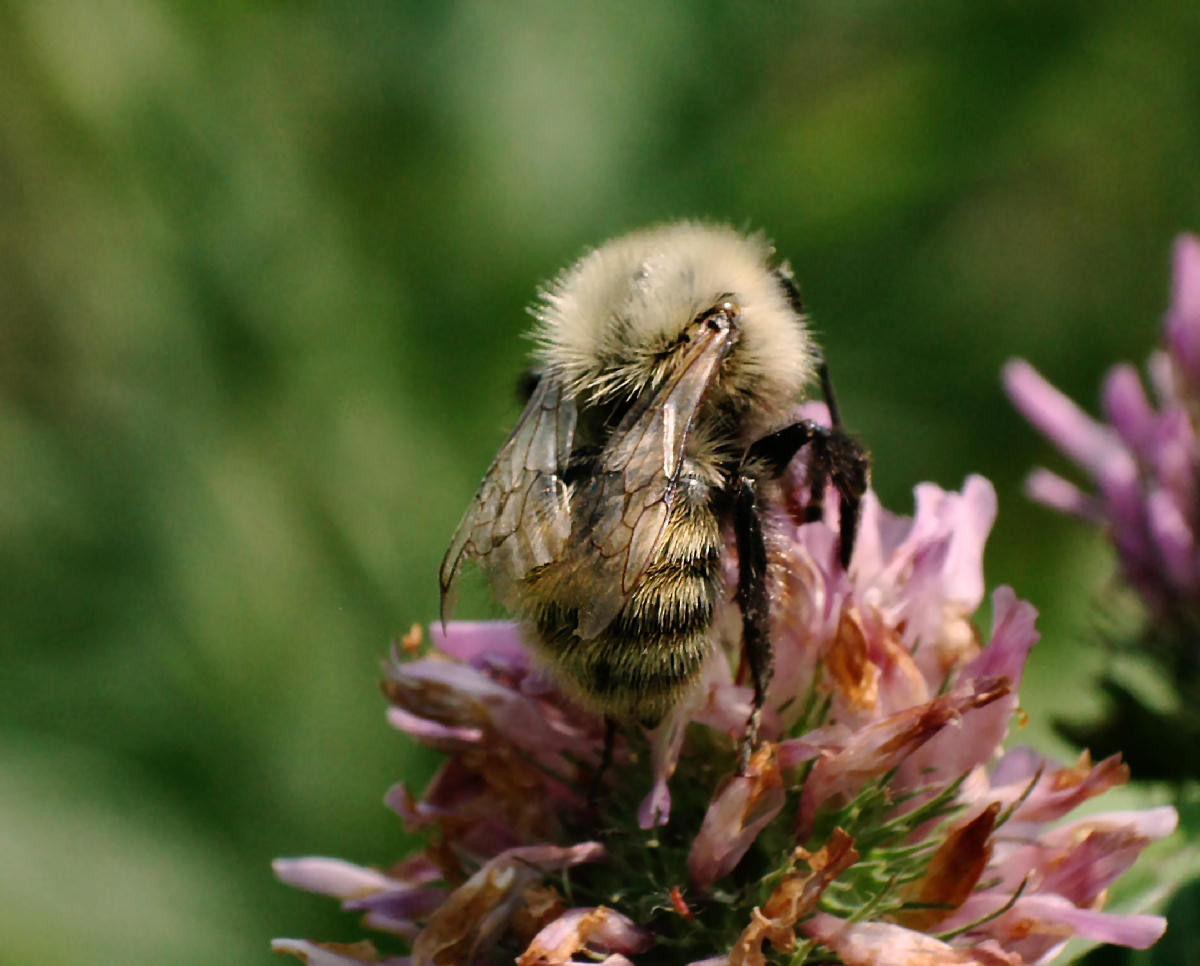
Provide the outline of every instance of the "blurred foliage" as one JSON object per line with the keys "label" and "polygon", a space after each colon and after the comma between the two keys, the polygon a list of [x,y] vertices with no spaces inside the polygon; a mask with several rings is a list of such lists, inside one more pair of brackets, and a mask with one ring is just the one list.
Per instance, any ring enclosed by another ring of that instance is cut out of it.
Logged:
{"label": "blurred foliage", "polygon": [[[1112,570],[1100,540],[1026,503],[1018,488],[1025,469],[1048,454],[1001,397],[996,374],[1006,357],[1025,355],[1074,398],[1090,399],[1107,364],[1146,356],[1166,303],[1169,243],[1177,230],[1200,227],[1200,6],[1193,1],[841,3],[461,3],[133,0],[0,0],[0,775],[0,963],[264,962],[270,935],[353,938],[357,927],[328,901],[291,892],[269,876],[272,855],[317,852],[376,862],[401,853],[404,837],[380,796],[401,775],[418,785],[433,766],[385,726],[376,681],[389,638],[436,614],[435,571],[448,536],[517,409],[511,388],[525,352],[523,311],[539,283],[593,242],[666,217],[709,216],[768,231],[797,268],[851,425],[874,451],[876,486],[893,509],[907,510],[917,480],[956,486],[971,471],[996,481],[1002,509],[989,554],[990,582],[1010,582],[1044,612],[1024,696],[1034,741],[1055,749],[1049,717],[1090,707],[1097,600]],[[481,595],[459,613],[486,613]]]}

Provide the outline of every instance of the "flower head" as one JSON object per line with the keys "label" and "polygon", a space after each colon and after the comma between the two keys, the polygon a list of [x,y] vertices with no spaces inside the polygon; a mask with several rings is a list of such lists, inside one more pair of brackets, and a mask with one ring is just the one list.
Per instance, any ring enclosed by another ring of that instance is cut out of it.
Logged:
{"label": "flower head", "polygon": [[1027,489],[1036,500],[1104,528],[1116,550],[1122,573],[1145,606],[1146,622],[1128,643],[1130,652],[1158,660],[1178,695],[1177,710],[1167,711],[1148,706],[1111,670],[1102,682],[1112,707],[1106,719],[1090,725],[1062,725],[1070,737],[1096,747],[1126,747],[1136,758],[1139,775],[1174,779],[1196,773],[1195,743],[1200,740],[1200,567],[1200,238],[1184,234],[1175,243],[1172,299],[1164,322],[1164,348],[1152,353],[1147,367],[1152,393],[1149,397],[1135,367],[1123,363],[1109,371],[1101,393],[1105,422],[1096,421],[1046,381],[1028,364],[1017,359],[1007,365],[1003,378],[1010,397],[1028,420],[1093,479],[1092,493],[1045,469],[1036,469],[1027,479]]}
{"label": "flower head", "polygon": [[1046,469],[1035,470],[1027,484],[1030,494],[1039,501],[1105,527],[1117,549],[1125,576],[1160,615],[1193,620],[1200,595],[1200,494],[1197,489],[1200,443],[1197,420],[1200,415],[1200,237],[1184,235],[1175,242],[1173,296],[1165,321],[1165,349],[1151,355],[1148,368],[1155,401],[1149,399],[1135,368],[1125,363],[1110,369],[1101,394],[1107,424],[1095,421],[1041,377],[1030,365],[1017,359],[1009,363],[1003,376],[1010,396],[1027,419],[1092,478],[1096,491],[1091,495]]}
{"label": "flower head", "polygon": [[[995,513],[995,495],[986,480],[971,477],[959,493],[918,486],[914,519],[893,516],[868,493],[850,572],[839,565],[835,525],[804,521],[802,483],[788,478],[768,517],[775,674],[767,696],[760,742],[743,774],[736,774],[737,749],[753,695],[738,673],[738,616],[732,603],[714,626],[730,645],[715,650],[701,685],[648,737],[626,728],[594,804],[585,792],[601,759],[604,722],[572,705],[530,658],[518,627],[507,623],[459,623],[431,629],[432,650],[417,659],[394,659],[385,670],[391,723],[446,755],[443,765],[420,797],[398,784],[386,799],[409,827],[430,833],[424,852],[378,872],[324,859],[280,860],[275,871],[289,883],[336,896],[373,928],[411,939],[411,965],[516,961],[524,966],[593,962],[762,966],[772,951],[828,962],[1021,964],[1046,961],[1072,935],[1142,947],[1162,934],[1163,919],[1103,913],[1104,891],[1148,843],[1173,828],[1174,812],[1112,813],[1053,828],[1076,805],[1127,779],[1119,758],[1060,766],[1022,750],[1000,757],[1026,657],[1036,640],[1033,609],[1005,587],[993,594],[993,628],[985,638],[971,621],[983,598],[982,548]],[[292,944],[280,951],[347,957],[346,962],[373,962],[375,954]]]}

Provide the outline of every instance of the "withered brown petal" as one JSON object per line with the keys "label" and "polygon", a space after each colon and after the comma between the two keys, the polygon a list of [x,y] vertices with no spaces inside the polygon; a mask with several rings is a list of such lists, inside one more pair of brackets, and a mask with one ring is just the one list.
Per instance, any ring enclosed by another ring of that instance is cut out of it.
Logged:
{"label": "withered brown petal", "polygon": [[413,942],[412,956],[414,964],[438,966],[454,966],[471,961],[476,951],[484,947],[499,934],[508,918],[503,912],[535,877],[531,867],[512,861],[491,863],[481,869],[449,895],[445,901],[431,916],[425,927]]}
{"label": "withered brown petal", "polygon": [[934,854],[924,876],[910,887],[906,896],[908,900],[943,908],[924,908],[902,911],[896,918],[899,923],[910,928],[926,931],[959,907],[970,895],[991,857],[990,837],[1000,810],[1000,803],[992,803],[973,819],[951,832]]}
{"label": "withered brown petal", "polygon": [[844,871],[856,862],[859,856],[853,845],[853,838],[841,828],[835,828],[827,843],[815,854],[798,847],[793,854],[793,861],[806,863],[807,871],[793,870],[785,874],[762,907],[753,909],[751,921],[730,952],[730,966],[763,966],[766,961],[761,947],[764,941],[780,952],[789,952],[794,948],[796,923],[814,910],[824,890]]}
{"label": "withered brown petal", "polygon": [[824,655],[824,666],[831,676],[835,690],[845,699],[849,706],[857,710],[868,710],[874,707],[878,698],[879,668],[869,660],[867,643],[860,616],[854,608],[848,606],[843,608],[835,635]]}

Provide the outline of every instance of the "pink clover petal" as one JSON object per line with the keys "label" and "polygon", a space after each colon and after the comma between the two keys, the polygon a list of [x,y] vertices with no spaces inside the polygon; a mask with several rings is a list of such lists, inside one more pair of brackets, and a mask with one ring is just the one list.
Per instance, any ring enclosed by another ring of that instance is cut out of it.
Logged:
{"label": "pink clover petal", "polygon": [[993,787],[993,795],[1005,804],[1024,798],[1013,814],[1013,822],[1046,822],[1056,820],[1091,798],[1128,781],[1129,768],[1121,763],[1120,755],[1113,755],[1093,766],[1085,751],[1076,765],[1044,770],[1032,790],[1027,792],[1028,780],[1001,787]]}
{"label": "pink clover petal", "polygon": [[668,783],[676,768],[690,720],[698,720],[723,730],[726,724],[736,720],[736,728],[742,728],[751,709],[748,697],[742,710],[728,690],[731,686],[727,684],[729,673],[727,661],[709,660],[705,667],[700,685],[671,711],[650,734],[652,789],[640,803],[637,814],[639,827],[644,830],[667,824],[672,806]]}
{"label": "pink clover petal", "polygon": [[1025,966],[1019,957],[1005,951],[995,943],[984,942],[973,947],[956,947],[926,934],[888,923],[878,922],[851,923],[825,913],[818,913],[800,925],[801,932],[832,950],[846,966],[952,966],[975,964],[979,966]]}
{"label": "pink clover petal", "polygon": [[1029,746],[1019,746],[1006,751],[992,771],[991,782],[993,788],[1031,781],[1038,770],[1055,764],[1042,756]]}
{"label": "pink clover petal", "polygon": [[1040,850],[1045,858],[1038,866],[1043,873],[1036,892],[1060,895],[1081,907],[1090,907],[1100,898],[1116,879],[1128,870],[1150,841],[1129,829],[1094,830],[1075,843],[1064,843],[1062,848],[1056,850],[1048,846]]}
{"label": "pink clover petal", "polygon": [[601,950],[624,954],[636,954],[649,948],[653,942],[653,933],[635,925],[628,916],[613,910],[606,910],[607,914],[598,929],[592,933],[592,940]]}
{"label": "pink clover petal", "polygon": [[[1096,905],[1110,885],[1131,866],[1143,849],[1152,841],[1170,832],[1175,822],[1174,809],[1152,809],[1145,813],[1115,813],[1090,817],[1060,827],[1037,837],[1026,836],[1022,843],[1014,837],[997,844],[989,874],[994,883],[988,893],[1010,895],[1025,881],[1029,893],[1051,893],[1061,895],[1082,908]],[[954,926],[966,923],[978,914],[978,910],[960,911],[954,915]]]}
{"label": "pink clover petal", "polygon": [[1003,370],[1003,382],[1010,398],[1028,421],[1070,458],[1094,476],[1099,478],[1120,448],[1120,443],[1112,431],[1091,418],[1071,400],[1048,382],[1031,366],[1022,359],[1009,360]]}
{"label": "pink clover petal", "polygon": [[1066,454],[1086,469],[1096,480],[1113,527],[1113,538],[1132,575],[1153,571],[1153,559],[1144,535],[1143,514],[1138,470],[1133,456],[1111,430],[1091,419],[1070,400],[1047,382],[1030,366],[1021,360],[1014,360],[1005,365],[1004,380],[1010,398],[1027,419]]}
{"label": "pink clover petal", "polygon": [[867,574],[861,571],[856,574],[856,584],[867,603],[878,606],[892,604],[897,596],[902,593],[907,583],[907,574],[911,570],[913,558],[920,549],[946,533],[940,511],[946,493],[934,484],[918,484],[914,489],[915,510],[912,519],[897,518],[904,526],[902,538],[884,554],[881,569],[872,575],[869,584],[865,586]]}
{"label": "pink clover petal", "polygon": [[688,723],[688,716],[676,710],[667,715],[663,722],[652,732],[650,739],[652,782],[651,790],[639,805],[638,814],[638,826],[645,831],[656,826],[664,825],[668,822],[671,808],[671,798],[668,783],[677,765]]}
{"label": "pink clover petal", "polygon": [[[603,906],[570,909],[541,929],[518,960],[518,966],[535,963],[539,966],[564,966],[576,962],[574,957],[577,952],[613,954],[601,962],[630,962],[622,954],[644,952],[653,942],[653,934],[634,925],[628,917],[612,909]],[[594,957],[588,956],[588,962],[595,962]]]}
{"label": "pink clover petal", "polygon": [[[953,608],[943,608],[944,625],[937,639],[915,658],[903,644],[892,639],[892,629],[875,626],[876,622],[864,616],[864,620],[871,645],[871,660],[879,669],[879,698],[876,708],[878,718],[891,715],[913,706],[927,703],[934,695],[935,689],[930,686],[930,679],[944,680],[946,672],[941,666],[948,661],[954,662],[954,657],[948,652],[957,650],[964,642],[964,638],[952,632],[958,624],[951,613]],[[967,644],[973,647],[975,642],[971,639]]]}
{"label": "pink clover petal", "polygon": [[440,623],[429,625],[430,640],[438,650],[466,664],[473,664],[493,658],[513,666],[528,668],[530,664],[530,655],[523,642],[519,625],[510,621],[454,621],[447,624],[444,632]]}
{"label": "pink clover petal", "polygon": [[282,858],[273,861],[272,869],[279,880],[296,888],[345,900],[364,896],[401,887],[403,883],[391,878],[378,870],[363,867],[340,859],[320,857],[304,857],[292,859]]}
{"label": "pink clover petal", "polygon": [[380,932],[384,932],[399,936],[410,941],[418,935],[421,927],[416,923],[410,920],[394,919],[384,914],[368,910],[361,918],[361,924],[367,929]]}
{"label": "pink clover petal", "polygon": [[829,800],[852,794],[868,781],[898,766],[949,724],[959,728],[963,712],[981,707],[1007,695],[1007,688],[994,680],[980,680],[957,688],[923,705],[908,709],[859,730],[841,750],[824,753],[814,767],[803,787],[798,819],[801,838],[809,832],[817,810]]}
{"label": "pink clover petal", "polygon": [[1188,522],[1170,493],[1165,490],[1154,488],[1145,497],[1148,529],[1169,585],[1178,591],[1192,591],[1196,582],[1196,547],[1194,535]]}
{"label": "pink clover petal", "polygon": [[648,830],[656,826],[666,825],[669,820],[671,805],[671,797],[666,777],[656,777],[651,790],[643,799],[638,808],[638,826],[643,830]]}
{"label": "pink clover petal", "polygon": [[1183,234],[1177,238],[1173,251],[1173,268],[1172,297],[1165,321],[1166,338],[1173,356],[1184,375],[1193,386],[1200,385],[1200,240],[1195,235]]}
{"label": "pink clover petal", "polygon": [[[940,642],[947,629],[946,613],[968,614],[977,607],[983,595],[982,550],[996,512],[995,492],[988,481],[973,475],[964,482],[962,493],[947,492],[932,484],[919,484],[914,491],[916,510],[911,522],[899,520],[869,504],[859,538],[866,538],[867,548],[854,573],[856,599],[863,608],[878,610],[892,626],[905,624],[905,642],[910,646]],[[925,654],[917,647],[917,661],[923,666],[938,654],[938,647]],[[940,683],[945,668],[931,666],[924,669]]]}
{"label": "pink clover petal", "polygon": [[788,566],[783,575],[781,596],[788,602],[773,615],[779,671],[784,677],[773,681],[771,691],[785,699],[793,694],[787,689],[810,674],[814,656],[811,642],[825,637],[836,627],[843,601],[850,591],[850,582],[842,570],[838,557],[838,543],[835,531],[822,520],[788,528]]}
{"label": "pink clover petal", "polygon": [[433,745],[443,746],[449,744],[476,744],[483,738],[483,730],[477,727],[445,725],[429,719],[420,717],[397,706],[390,706],[385,713],[390,725],[400,731],[406,732],[415,738]]}
{"label": "pink clover petal", "polygon": [[970,475],[964,483],[962,494],[952,501],[951,544],[944,572],[944,597],[963,606],[966,611],[973,612],[982,601],[985,591],[983,572],[984,545],[997,515],[997,499],[994,486],[980,475]]}
{"label": "pink clover petal", "polygon": [[1145,448],[1153,433],[1157,417],[1148,400],[1136,369],[1128,364],[1119,364],[1109,371],[1102,389],[1102,407],[1106,416],[1126,446],[1140,457],[1145,458]]}
{"label": "pink clover petal", "polygon": [[496,856],[496,861],[514,860],[524,864],[535,866],[545,871],[558,871],[584,863],[598,861],[605,856],[605,848],[601,843],[592,841],[569,846],[545,845],[523,846],[509,849]]}
{"label": "pink clover petal", "polygon": [[1173,833],[1178,826],[1179,817],[1176,809],[1171,806],[1160,806],[1141,810],[1131,810],[1097,813],[1062,826],[1048,833],[1046,838],[1052,841],[1060,839],[1067,840],[1086,830],[1101,829],[1128,829],[1151,841],[1157,841]]}
{"label": "pink clover petal", "polygon": [[912,554],[909,577],[904,588],[904,598],[893,618],[894,623],[906,625],[905,644],[920,649],[922,645],[933,645],[942,627],[942,575],[950,556],[950,539],[948,534],[917,546]]}
{"label": "pink clover petal", "polygon": [[1144,531],[1144,512],[1138,467],[1131,454],[1122,449],[1113,451],[1104,465],[1098,468],[1095,475],[1097,486],[1111,522],[1113,540],[1128,566],[1137,569],[1153,568],[1153,558]]}
{"label": "pink clover petal", "polygon": [[413,706],[425,703],[430,704],[433,710],[458,712],[463,714],[477,712],[476,708],[507,703],[519,699],[511,689],[494,680],[483,671],[466,664],[430,658],[423,658],[394,665],[386,670],[388,681],[400,688],[400,697],[407,697],[411,691],[416,691],[415,700],[404,705],[420,715],[422,709]]}
{"label": "pink clover petal", "polygon": [[[834,532],[823,522],[812,522],[790,530],[788,546],[789,565],[774,592],[783,603],[772,616],[771,629],[775,655],[775,672],[768,690],[765,708],[764,734],[773,738],[801,709],[801,703],[794,700],[797,694],[805,694],[813,680],[820,657],[820,642],[830,639],[836,631],[845,599],[850,592],[850,584],[838,561],[837,541]],[[738,693],[749,699],[750,689],[739,689]]]}
{"label": "pink clover petal", "polygon": [[[1009,720],[1018,707],[1017,693],[1012,689],[981,706],[966,708],[911,754],[900,766],[896,779],[897,788],[916,788],[940,781],[951,781],[992,760],[1007,734]],[[996,678],[978,678],[987,687],[995,687]]]}
{"label": "pink clover petal", "polygon": [[781,810],[786,800],[786,795],[773,747],[765,744],[752,755],[747,775],[735,775],[711,802],[689,852],[687,865],[692,882],[702,889],[730,872],[745,854],[759,834]]}
{"label": "pink clover petal", "polygon": [[708,700],[693,713],[692,720],[718,731],[730,734],[740,734],[752,709],[753,691],[750,687],[731,683],[713,684],[710,689]]}
{"label": "pink clover petal", "polygon": [[389,931],[400,931],[404,934],[417,931],[413,920],[424,918],[438,907],[446,897],[446,889],[430,887],[419,887],[345,901],[343,909],[363,911],[390,923]]}
{"label": "pink clover petal", "polygon": [[859,528],[855,541],[855,550],[852,571],[856,586],[868,586],[880,580],[882,572],[909,528],[909,521],[884,510],[873,490],[868,490],[862,502]]}
{"label": "pink clover petal", "polygon": [[567,769],[560,756],[564,752],[587,759],[596,758],[595,743],[579,730],[568,725],[560,715],[550,713],[536,701],[489,677],[485,672],[467,665],[430,659],[423,659],[395,666],[388,670],[389,684],[406,709],[421,717],[448,717],[459,725],[472,726],[490,724],[512,743],[544,759],[559,772]]}
{"label": "pink clover petal", "polygon": [[1034,627],[1038,613],[1032,605],[1019,599],[1011,587],[1002,586],[993,591],[993,627],[991,641],[962,671],[963,678],[1006,677],[1015,691],[1021,681],[1024,665],[1033,646],[1041,637]]}
{"label": "pink clover petal", "polygon": [[497,859],[513,859],[549,871],[559,871],[577,865],[602,859],[605,854],[605,847],[599,842],[591,841],[569,846],[545,845],[523,846],[510,849],[500,855]]}
{"label": "pink clover petal", "polygon": [[[1070,938],[1075,937],[1139,949],[1147,948],[1161,938],[1166,928],[1166,920],[1160,916],[1110,913],[1080,908],[1064,897],[1052,894],[1022,895],[1005,913],[979,927],[981,931],[996,939],[1006,948],[1018,954],[1027,962],[1047,961]],[[985,915],[987,906],[980,895],[967,901],[976,916]],[[994,910],[1008,901],[1005,896],[989,895]]]}
{"label": "pink clover petal", "polygon": [[1057,474],[1043,468],[1036,468],[1026,477],[1024,488],[1027,495],[1032,499],[1054,509],[1098,525],[1104,523],[1105,515],[1102,502],[1096,498],[1086,494],[1075,485]]}
{"label": "pink clover petal", "polygon": [[316,943],[304,940],[283,938],[272,940],[271,948],[274,953],[294,955],[310,966],[394,966],[414,966],[410,957],[387,957],[380,959],[370,943],[358,943],[351,945]]}
{"label": "pink clover petal", "polygon": [[842,724],[833,724],[814,729],[798,738],[786,739],[776,745],[777,760],[781,770],[786,770],[806,761],[819,757],[823,752],[841,749],[849,742],[853,733],[850,728]]}
{"label": "pink clover petal", "polygon": [[428,812],[423,803],[413,797],[404,782],[398,782],[391,786],[385,794],[384,799],[385,806],[391,810],[409,824],[422,824],[426,819]]}
{"label": "pink clover petal", "polygon": [[1172,405],[1187,396],[1186,388],[1180,385],[1179,374],[1171,356],[1167,352],[1156,350],[1149,355],[1146,365],[1148,383],[1153,392],[1154,398],[1159,406]]}
{"label": "pink clover petal", "polygon": [[1189,414],[1182,404],[1171,404],[1165,407],[1155,427],[1155,432],[1152,437],[1153,449],[1148,459],[1158,484],[1172,495],[1177,505],[1186,511],[1196,503],[1196,485],[1194,475],[1194,462],[1197,451],[1197,442]]}

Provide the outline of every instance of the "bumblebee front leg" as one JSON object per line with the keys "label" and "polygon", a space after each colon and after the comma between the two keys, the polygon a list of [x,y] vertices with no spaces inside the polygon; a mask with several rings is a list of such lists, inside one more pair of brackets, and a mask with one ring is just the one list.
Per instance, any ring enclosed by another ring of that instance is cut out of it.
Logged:
{"label": "bumblebee front leg", "polygon": [[831,428],[825,449],[827,472],[839,493],[839,537],[840,557],[843,568],[848,568],[861,512],[861,501],[869,484],[870,464],[866,450],[844,431],[827,364],[822,360],[819,366],[819,375],[823,393],[830,416]]}
{"label": "bumblebee front leg", "polygon": [[839,557],[843,568],[847,568],[851,558],[861,510],[861,502],[869,481],[869,458],[864,448],[838,426],[831,428],[807,420],[790,425],[759,439],[749,447],[743,463],[765,467],[768,476],[779,477],[800,448],[809,445],[807,478],[811,499],[805,510],[805,521],[821,519],[823,498],[827,483],[832,483],[839,496]]}

